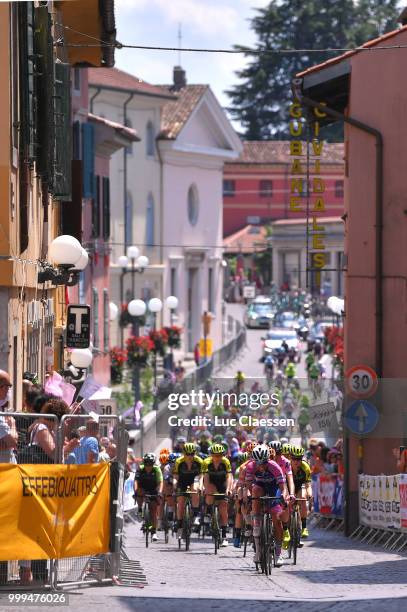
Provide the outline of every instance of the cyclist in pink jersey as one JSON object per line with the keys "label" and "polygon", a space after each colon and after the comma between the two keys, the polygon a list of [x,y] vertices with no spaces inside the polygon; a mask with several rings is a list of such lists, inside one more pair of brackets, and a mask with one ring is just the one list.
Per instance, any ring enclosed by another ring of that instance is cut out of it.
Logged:
{"label": "cyclist in pink jersey", "polygon": [[[295,500],[295,489],[291,464],[290,460],[283,456],[282,451],[282,444],[278,441],[273,441],[268,444],[269,448],[273,450],[275,454],[275,461],[281,468],[286,478],[287,485],[290,498],[290,502]],[[283,533],[282,545],[283,549],[287,549],[290,541],[289,522],[290,509],[288,505],[281,513],[281,518]]]}
{"label": "cyclist in pink jersey", "polygon": [[252,499],[253,536],[254,538],[256,551],[254,561],[259,562],[260,558],[259,556],[260,552],[259,541],[261,521],[261,502],[259,498],[263,496],[277,497],[281,497],[282,504],[277,500],[273,500],[270,505],[276,540],[276,564],[279,568],[283,563],[281,553],[282,531],[281,514],[283,510],[283,505],[288,496],[285,478],[282,470],[275,461],[269,459],[270,453],[269,448],[265,445],[259,445],[252,452],[252,460],[247,465],[246,470],[245,483],[251,493]]}

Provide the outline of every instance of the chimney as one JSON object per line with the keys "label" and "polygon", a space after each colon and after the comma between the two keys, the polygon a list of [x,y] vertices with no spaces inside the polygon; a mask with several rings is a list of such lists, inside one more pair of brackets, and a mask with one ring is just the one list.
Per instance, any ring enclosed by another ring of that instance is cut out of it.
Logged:
{"label": "chimney", "polygon": [[407,7],[405,7],[400,14],[397,21],[403,26],[407,25]]}
{"label": "chimney", "polygon": [[186,78],[186,74],[185,70],[183,70],[181,66],[175,66],[173,72],[173,85],[172,90],[176,91],[181,89],[186,86],[187,83]]}

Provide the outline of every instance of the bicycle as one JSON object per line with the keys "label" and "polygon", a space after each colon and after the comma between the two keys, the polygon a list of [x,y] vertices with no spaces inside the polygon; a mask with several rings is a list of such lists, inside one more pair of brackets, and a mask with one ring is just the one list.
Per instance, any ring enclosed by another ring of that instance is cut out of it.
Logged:
{"label": "bicycle", "polygon": [[293,557],[293,564],[296,565],[297,561],[297,549],[302,547],[301,540],[301,532],[302,528],[300,510],[298,502],[307,500],[304,498],[295,498],[292,508],[290,516],[289,528],[290,536],[290,541],[288,551],[288,558]]}
{"label": "bicycle", "polygon": [[143,517],[143,521],[141,530],[145,533],[145,538],[146,548],[148,548],[150,538],[152,537],[151,531],[153,527],[151,518],[152,514],[151,505],[158,497],[158,494],[144,494],[143,509],[142,513]]}
{"label": "bicycle", "polygon": [[[174,521],[172,521],[172,527],[169,518],[168,517],[170,507],[166,501],[165,500],[162,515],[161,527],[164,534],[165,543],[167,544],[169,540],[169,533],[171,529],[173,534],[174,532]],[[166,495],[165,498],[172,497],[172,495]]]}
{"label": "bicycle", "polygon": [[281,501],[282,497],[261,496],[260,499],[262,503],[262,511],[263,517],[259,539],[260,553],[260,562],[256,562],[256,570],[260,566],[263,573],[267,576],[271,574],[272,567],[276,565],[276,544],[274,534],[274,528],[271,513],[271,506],[267,504],[267,502],[274,501]]}
{"label": "bicycle", "polygon": [[[183,520],[182,533],[182,539],[184,539],[185,545],[185,550],[188,551],[190,547],[190,541],[192,529],[192,507],[191,498],[192,494],[198,494],[198,491],[192,491],[188,486],[186,492],[175,493],[174,496],[175,498],[180,497],[185,497],[185,503]],[[182,543],[180,538],[178,542],[179,549],[181,549]]]}
{"label": "bicycle", "polygon": [[219,548],[222,540],[222,536],[221,529],[219,521],[219,502],[227,499],[227,495],[222,493],[214,493],[210,495],[215,499],[212,506],[212,516],[211,525],[212,537],[214,541],[215,549],[215,556]]}

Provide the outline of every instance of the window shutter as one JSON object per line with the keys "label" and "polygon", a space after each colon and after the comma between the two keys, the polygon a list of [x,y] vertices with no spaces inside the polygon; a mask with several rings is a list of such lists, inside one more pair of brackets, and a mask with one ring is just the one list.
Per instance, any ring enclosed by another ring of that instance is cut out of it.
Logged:
{"label": "window shutter", "polygon": [[83,180],[82,175],[82,161],[77,159],[71,161],[72,173],[72,199],[68,202],[61,202],[62,220],[62,233],[70,235],[82,242],[82,184]]}
{"label": "window shutter", "polygon": [[101,197],[100,188],[100,176],[94,176],[94,196],[92,202],[92,236],[95,238],[99,237],[101,232],[100,229],[100,201]]}
{"label": "window shutter", "polygon": [[99,302],[98,289],[95,287],[92,288],[93,304],[93,344],[95,348],[99,348]]}
{"label": "window shutter", "polygon": [[107,177],[103,177],[103,236],[104,240],[108,240],[110,237],[110,179]]}
{"label": "window shutter", "polygon": [[73,159],[76,160],[80,160],[81,158],[81,149],[80,145],[81,141],[80,137],[81,131],[81,126],[80,121],[75,121],[73,125]]}
{"label": "window shutter", "polygon": [[72,187],[71,178],[72,142],[71,113],[71,80],[70,82],[71,69],[70,65],[65,63],[55,63],[55,94],[54,98],[55,132],[55,141],[53,170],[52,191],[55,198],[61,200],[70,200]]}
{"label": "window shutter", "polygon": [[86,198],[90,198],[95,197],[94,164],[94,128],[92,124],[88,123],[82,123],[82,149],[83,171],[83,196]]}
{"label": "window shutter", "polygon": [[103,291],[103,314],[104,318],[103,322],[104,336],[104,350],[106,353],[109,349],[109,300],[108,289],[104,288]]}
{"label": "window shutter", "polygon": [[146,215],[146,246],[154,246],[154,200],[151,193],[148,198],[148,201]]}

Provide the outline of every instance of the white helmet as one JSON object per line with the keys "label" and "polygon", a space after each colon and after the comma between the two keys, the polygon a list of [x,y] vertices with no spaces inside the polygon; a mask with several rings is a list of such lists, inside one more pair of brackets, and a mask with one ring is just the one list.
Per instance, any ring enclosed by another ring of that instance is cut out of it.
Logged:
{"label": "white helmet", "polygon": [[252,452],[252,459],[258,463],[266,463],[269,459],[269,449],[267,445],[263,444],[255,447]]}

